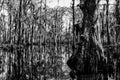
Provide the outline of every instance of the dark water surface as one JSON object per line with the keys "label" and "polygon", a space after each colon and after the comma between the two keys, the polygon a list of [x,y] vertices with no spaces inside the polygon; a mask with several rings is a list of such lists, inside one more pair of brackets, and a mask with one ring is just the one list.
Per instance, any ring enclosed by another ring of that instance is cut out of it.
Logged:
{"label": "dark water surface", "polygon": [[[67,65],[66,63],[67,61],[70,57],[72,53],[72,47],[69,45],[48,45],[46,46],[35,46],[25,47],[18,49],[14,49],[12,52],[8,51],[10,52],[1,49],[0,52],[0,59],[1,59],[0,63],[0,67],[1,79],[0,80],[19,80],[71,80],[69,73],[71,71]],[[88,75],[83,75],[79,76],[78,80],[104,80],[102,74],[92,74]],[[116,79],[112,79],[112,77],[107,79],[110,80],[114,80]]]}
{"label": "dark water surface", "polygon": [[69,74],[70,70],[66,63],[68,59],[71,55],[72,54],[72,50],[70,46],[68,45],[50,45],[46,46],[36,46],[24,47],[19,49],[15,49],[11,52],[6,51],[4,50],[0,50],[1,52],[1,57],[0,59],[4,62],[1,62],[5,64],[3,66],[4,70],[3,72],[1,68],[0,70],[2,74],[2,77],[7,78],[13,78],[15,80],[17,79],[17,77],[21,78],[21,79],[19,80],[23,80],[25,79],[22,79],[24,77],[25,78],[26,76],[26,80],[31,80],[31,78],[33,78],[32,80],[49,80],[49,79],[54,80],[65,80],[70,79]]}

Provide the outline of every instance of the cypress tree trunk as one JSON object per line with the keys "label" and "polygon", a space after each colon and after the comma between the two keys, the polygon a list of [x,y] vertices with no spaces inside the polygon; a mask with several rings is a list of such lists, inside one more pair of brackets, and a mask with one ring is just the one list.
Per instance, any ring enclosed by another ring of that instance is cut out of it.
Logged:
{"label": "cypress tree trunk", "polygon": [[108,13],[109,3],[108,5],[109,1],[110,0],[106,0],[107,2],[107,8],[106,17],[106,21],[107,33],[107,38],[108,46],[110,43],[110,39],[109,32],[108,19]]}
{"label": "cypress tree trunk", "polygon": [[116,21],[117,25],[115,26],[116,28],[116,42],[118,42],[118,39],[120,34],[119,30],[120,22],[120,12],[119,7],[120,9],[120,3],[119,5],[120,1],[119,0],[115,1],[117,2],[116,9],[116,19],[117,23]]}
{"label": "cypress tree trunk", "polygon": [[20,0],[19,9],[19,18],[18,16],[19,20],[19,24],[18,22],[19,26],[18,24],[19,29],[18,38],[18,44],[20,44],[21,40],[20,36],[21,38],[21,23],[22,11],[22,0]]}
{"label": "cypress tree trunk", "polygon": [[21,22],[22,10],[22,0],[20,0],[19,9],[19,18],[18,16],[19,20],[18,27],[19,27],[18,40],[19,50],[17,52],[18,66],[17,64],[18,68],[18,72],[17,76],[18,80],[20,80],[20,74],[21,70],[20,72],[21,68],[20,66],[21,64],[21,48],[20,50],[21,46],[20,47],[21,39],[20,37],[21,33]]}
{"label": "cypress tree trunk", "polygon": [[[94,19],[93,21],[95,11],[96,9],[96,0],[84,0],[83,4],[80,5],[80,7],[83,13],[83,17],[82,28],[83,26],[85,33],[87,31],[89,33],[90,28],[94,25]],[[85,30],[86,28],[86,31]]]}
{"label": "cypress tree trunk", "polygon": [[74,32],[75,28],[74,24],[75,26],[75,9],[74,11],[75,0],[71,0],[73,1],[72,9],[73,7],[73,24],[72,22],[73,26],[73,43],[72,43],[73,55],[76,53],[74,53],[75,43],[75,37],[76,37]]}
{"label": "cypress tree trunk", "polygon": [[[10,27],[10,38],[9,39],[11,45],[11,26],[12,28],[11,24],[11,20],[12,22],[11,17],[11,13],[9,15],[10,17],[10,25],[9,23]],[[10,12],[11,12],[11,8],[10,7]]]}

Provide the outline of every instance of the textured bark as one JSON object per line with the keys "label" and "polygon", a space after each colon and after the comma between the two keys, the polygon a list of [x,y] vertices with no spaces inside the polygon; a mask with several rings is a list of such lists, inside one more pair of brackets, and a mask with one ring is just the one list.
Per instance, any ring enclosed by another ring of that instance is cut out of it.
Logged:
{"label": "textured bark", "polygon": [[117,20],[116,24],[118,25],[115,25],[116,35],[116,42],[120,42],[119,41],[120,31],[119,33],[120,27],[119,29],[120,25],[120,9],[119,11],[120,7],[120,1],[118,0],[117,0],[116,11],[116,22]]}
{"label": "textured bark", "polygon": [[17,52],[18,66],[17,64],[18,68],[18,72],[17,76],[18,80],[20,80],[21,67],[21,49],[20,42],[21,44],[21,22],[22,10],[22,0],[20,0],[19,7],[19,18],[18,16],[19,20],[18,26],[19,28],[19,34],[18,32],[19,36],[18,34],[18,42],[20,51],[19,49]]}
{"label": "textured bark", "polygon": [[[83,18],[82,27],[83,27],[85,32],[89,32],[87,33],[89,34],[89,33],[90,28],[94,26],[94,20],[93,20],[96,7],[96,0],[84,0],[84,3],[80,5],[80,7],[83,13]],[[86,31],[85,30],[86,28]]]}
{"label": "textured bark", "polygon": [[109,30],[108,21],[108,11],[109,3],[108,5],[109,1],[110,0],[105,0],[107,1],[107,5],[106,9],[107,7],[106,17],[106,21],[107,33],[107,44],[109,45],[111,43],[110,40]]}

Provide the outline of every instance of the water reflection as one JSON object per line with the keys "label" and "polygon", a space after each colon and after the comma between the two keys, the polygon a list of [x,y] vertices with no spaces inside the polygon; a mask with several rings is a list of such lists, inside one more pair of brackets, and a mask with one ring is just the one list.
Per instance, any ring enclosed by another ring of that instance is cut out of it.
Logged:
{"label": "water reflection", "polygon": [[4,67],[6,71],[3,72],[6,73],[6,79],[19,80],[51,80],[49,79],[56,80],[70,80],[69,74],[70,70],[66,63],[66,62],[71,55],[72,54],[72,50],[70,46],[68,45],[50,45],[44,46],[40,45],[42,46],[34,46],[26,47],[18,49],[13,50],[13,52],[10,52],[2,50],[1,51],[2,56],[6,56],[6,62],[3,63],[5,63],[7,67]]}
{"label": "water reflection", "polygon": [[[13,51],[9,52],[2,49],[0,51],[0,74],[1,72],[0,78],[1,76],[0,80],[69,80],[71,79],[69,74],[71,70],[69,68],[66,63],[67,63],[67,61],[70,57],[73,52],[72,51],[72,46],[65,44],[67,45],[51,45],[41,46],[43,45],[38,46],[34,46],[24,47],[24,46],[17,48],[19,49],[14,49]],[[96,73],[98,74],[84,75],[79,76],[78,80],[104,80],[104,78],[103,74],[100,74]],[[108,76],[108,80],[113,80],[109,78]]]}

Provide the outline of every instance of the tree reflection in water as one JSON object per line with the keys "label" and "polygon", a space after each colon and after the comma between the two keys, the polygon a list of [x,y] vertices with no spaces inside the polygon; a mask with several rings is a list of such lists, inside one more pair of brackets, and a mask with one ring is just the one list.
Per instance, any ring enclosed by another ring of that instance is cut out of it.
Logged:
{"label": "tree reflection in water", "polygon": [[[19,49],[13,50],[13,52],[10,52],[1,50],[2,55],[0,56],[6,56],[7,59],[6,62],[3,63],[6,64],[1,67],[7,66],[6,69],[7,71],[6,76],[5,76],[7,80],[32,80],[50,80],[48,79],[56,80],[63,79],[70,79],[69,74],[70,70],[67,65],[66,63],[71,54],[72,50],[70,46],[68,45],[57,45],[59,46],[52,45],[48,46],[44,46],[40,45],[42,46],[33,46],[22,48],[22,47]],[[6,71],[2,72],[5,73]],[[2,58],[1,60],[3,60]]]}
{"label": "tree reflection in water", "polygon": [[[1,58],[0,56],[1,61],[0,63],[2,67],[1,66],[0,72],[1,70],[1,77],[3,77],[3,80],[37,80],[69,80],[71,79],[70,75],[71,76],[75,78],[77,77],[73,75],[75,73],[71,71],[67,65],[68,64],[66,64],[72,53],[72,49],[70,45],[57,45],[59,46],[52,45],[48,46],[44,46],[40,45],[42,46],[36,46],[28,47],[17,49],[12,52],[5,51],[1,50]],[[81,74],[78,78],[78,80],[105,80],[105,75],[103,74],[98,73],[88,74],[84,74],[78,73]],[[81,67],[83,67],[82,65]],[[19,56],[21,57],[18,57]]]}

